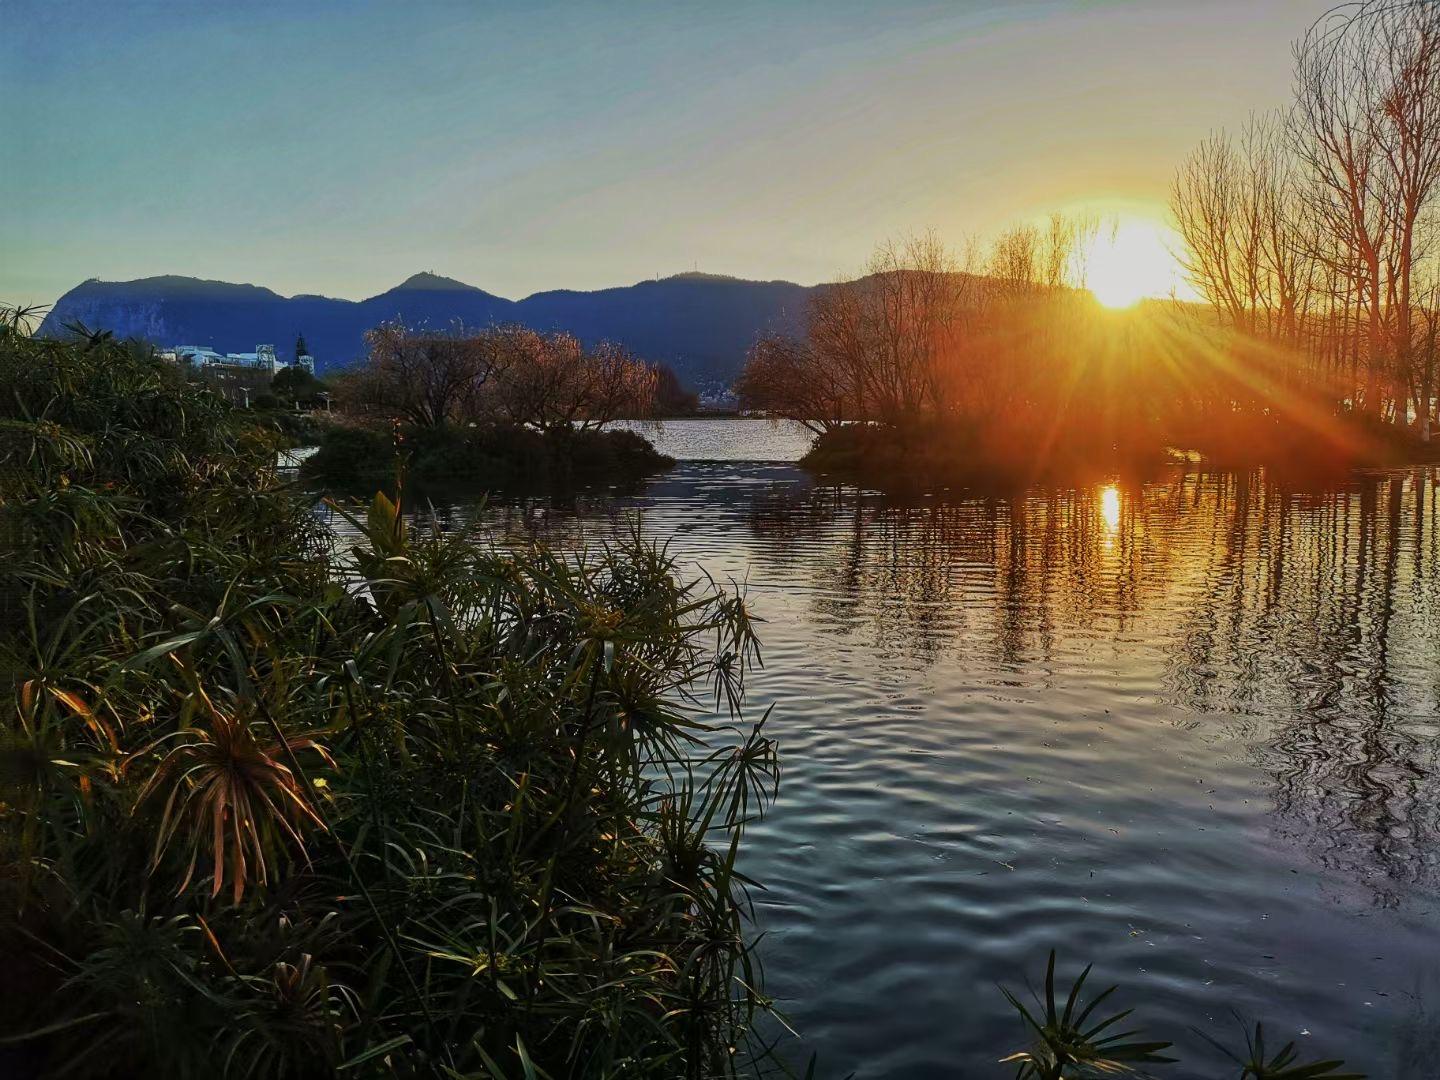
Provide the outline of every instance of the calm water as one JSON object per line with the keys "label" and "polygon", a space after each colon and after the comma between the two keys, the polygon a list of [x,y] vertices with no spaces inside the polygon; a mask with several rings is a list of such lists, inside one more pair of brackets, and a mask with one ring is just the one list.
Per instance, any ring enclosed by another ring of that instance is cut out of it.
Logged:
{"label": "calm water", "polygon": [[1433,473],[1423,470],[1358,475],[1328,493],[1284,493],[1257,477],[1179,472],[1141,488],[1034,489],[1010,501],[951,493],[897,503],[853,488],[818,485],[789,463],[806,445],[795,433],[750,420],[668,423],[661,447],[686,461],[635,496],[491,508],[491,527],[567,543],[616,531],[635,515],[685,561],[743,582],[763,619],[765,671],[753,682],[756,710],[771,704],[786,766],[778,805],[753,835],[745,869],[768,887],[757,897],[768,985],[829,1074],[869,1077],[1009,1076],[994,1060],[1018,1044],[1018,1027],[994,987],[1040,974],[1052,944],[1075,967],[1092,959],[1155,1033],[1181,1040],[1188,1065],[1167,1076],[1219,1076],[1189,1025],[1228,1035],[1232,1007],[1316,1052],[1336,1051],[1377,1077],[1432,1077],[1440,1042],[1440,823],[1436,774],[1440,713],[1440,548]]}
{"label": "calm water", "polygon": [[704,461],[794,462],[810,449],[813,436],[798,424],[739,419],[735,420],[677,420],[655,423],[620,421],[612,426],[640,432],[660,451],[682,461]]}

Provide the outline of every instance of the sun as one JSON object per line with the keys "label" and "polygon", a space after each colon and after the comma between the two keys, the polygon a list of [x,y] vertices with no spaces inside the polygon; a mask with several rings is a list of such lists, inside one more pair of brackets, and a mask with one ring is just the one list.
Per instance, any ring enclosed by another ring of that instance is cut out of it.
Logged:
{"label": "sun", "polygon": [[1085,252],[1084,269],[1086,286],[1100,304],[1108,308],[1128,308],[1145,298],[1165,296],[1177,289],[1179,270],[1164,228],[1157,223],[1132,218],[1112,220],[1103,224]]}

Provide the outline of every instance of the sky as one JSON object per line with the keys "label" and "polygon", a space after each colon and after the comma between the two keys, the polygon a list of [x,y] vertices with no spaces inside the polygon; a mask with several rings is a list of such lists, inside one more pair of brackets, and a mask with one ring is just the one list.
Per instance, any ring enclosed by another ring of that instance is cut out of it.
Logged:
{"label": "sky", "polygon": [[382,292],[417,271],[431,270],[513,298],[549,288],[597,289],[690,270],[811,283],[859,270],[879,240],[931,228],[955,245],[1058,210],[1090,209],[1132,220],[1161,220],[1174,166],[1207,133],[1286,102],[1290,85],[1290,44],[1329,4],[1324,0],[1130,0],[1110,2],[848,2],[479,2],[0,0],[0,303],[47,304],[86,278],[125,280],[167,272],[356,299]]}

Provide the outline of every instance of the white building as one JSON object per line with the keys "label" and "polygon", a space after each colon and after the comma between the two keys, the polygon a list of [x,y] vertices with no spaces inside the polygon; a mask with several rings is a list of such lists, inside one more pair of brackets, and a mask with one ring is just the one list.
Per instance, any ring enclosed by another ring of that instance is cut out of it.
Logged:
{"label": "white building", "polygon": [[197,367],[224,362],[225,356],[206,346],[190,345],[178,345],[169,349],[161,350],[159,355],[174,362],[179,362],[187,359]]}
{"label": "white building", "polygon": [[[179,345],[161,351],[161,355],[175,362],[187,360],[198,368],[219,365],[257,370],[273,374],[292,365],[278,357],[273,344],[259,344],[254,352],[222,354],[207,346],[189,345]],[[297,358],[296,365],[314,374],[314,357],[306,354]]]}

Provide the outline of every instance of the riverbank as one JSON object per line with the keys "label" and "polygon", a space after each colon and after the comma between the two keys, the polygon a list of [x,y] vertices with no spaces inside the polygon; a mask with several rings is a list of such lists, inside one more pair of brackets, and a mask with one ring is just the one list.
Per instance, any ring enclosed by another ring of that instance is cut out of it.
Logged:
{"label": "riverbank", "polygon": [[1175,456],[1162,449],[1148,448],[1122,452],[1110,447],[1061,443],[1041,447],[1034,438],[1023,449],[1017,440],[1003,446],[970,430],[923,429],[906,433],[874,425],[856,424],[830,430],[816,437],[810,450],[798,462],[810,472],[890,492],[942,487],[1010,490],[1041,482],[1088,483],[1117,475],[1143,477],[1175,462]]}
{"label": "riverbank", "polygon": [[1290,425],[1269,417],[1258,423],[1248,418],[1241,422],[1209,421],[1171,432],[1147,431],[1121,445],[1072,431],[1068,436],[1049,437],[1042,425],[1027,431],[994,432],[967,427],[926,426],[908,431],[861,423],[834,428],[818,436],[799,464],[812,473],[885,490],[956,486],[984,489],[1012,489],[1034,483],[1085,483],[1108,477],[1148,478],[1165,466],[1183,462],[1214,470],[1237,471],[1265,468],[1276,476],[1306,479],[1337,476],[1356,468],[1383,468],[1440,462],[1440,440],[1427,442],[1386,425],[1333,419],[1324,424]]}

